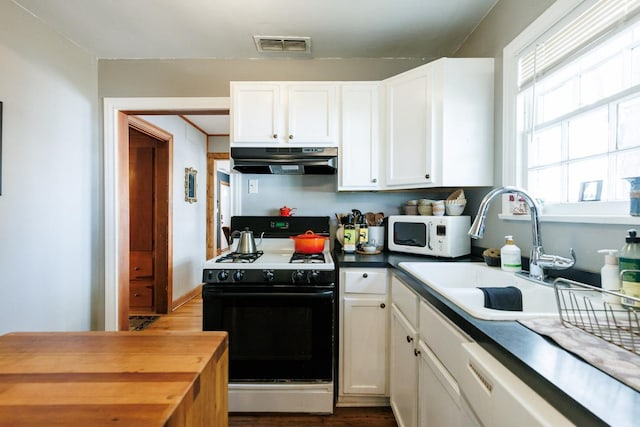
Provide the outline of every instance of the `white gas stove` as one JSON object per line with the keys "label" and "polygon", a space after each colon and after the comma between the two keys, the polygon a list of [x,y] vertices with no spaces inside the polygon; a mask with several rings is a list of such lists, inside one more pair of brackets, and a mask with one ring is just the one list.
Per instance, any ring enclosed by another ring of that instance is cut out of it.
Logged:
{"label": "white gas stove", "polygon": [[311,229],[316,234],[329,236],[329,217],[232,217],[231,230],[252,230],[257,248],[251,254],[235,253],[238,243],[232,244],[232,251],[206,261],[203,270],[203,330],[223,330],[229,332],[229,412],[305,412],[328,413],[333,412],[334,396],[336,301],[336,273],[327,238],[322,252],[308,255],[295,253],[295,242],[289,237],[300,235]]}

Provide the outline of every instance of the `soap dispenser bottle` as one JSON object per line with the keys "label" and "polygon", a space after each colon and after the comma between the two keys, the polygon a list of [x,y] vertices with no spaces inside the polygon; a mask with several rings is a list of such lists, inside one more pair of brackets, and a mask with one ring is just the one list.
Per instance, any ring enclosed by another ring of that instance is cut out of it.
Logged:
{"label": "soap dispenser bottle", "polygon": [[519,247],[515,245],[513,237],[509,235],[510,236],[505,236],[505,245],[501,249],[500,253],[501,261],[501,269],[504,271],[513,272],[517,272],[521,271],[521,251]]}
{"label": "soap dispenser bottle", "polygon": [[[605,262],[601,270],[601,286],[604,290],[616,292],[620,292],[621,285],[619,273],[618,259],[617,255],[618,251],[613,249],[602,249],[597,251],[599,253],[603,253]],[[602,297],[603,301],[612,304],[620,305],[620,298],[614,295],[603,292]]]}
{"label": "soap dispenser bottle", "polygon": [[[628,230],[628,235],[625,239],[626,243],[622,248],[619,254],[619,269],[622,274],[621,281],[621,293],[636,298],[640,298],[640,239],[635,229]],[[621,301],[622,305],[633,308],[640,308],[640,302],[627,298],[623,297]],[[633,271],[623,272],[626,270],[631,270]]]}

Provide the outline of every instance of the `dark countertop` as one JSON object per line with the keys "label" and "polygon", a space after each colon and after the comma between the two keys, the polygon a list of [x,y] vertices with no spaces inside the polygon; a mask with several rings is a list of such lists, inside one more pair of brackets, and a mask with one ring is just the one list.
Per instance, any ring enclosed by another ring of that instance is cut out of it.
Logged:
{"label": "dark countertop", "polygon": [[393,268],[396,275],[470,336],[474,340],[576,425],[601,425],[624,426],[637,425],[640,418],[640,393],[589,364],[515,321],[488,321],[474,318],[409,274],[399,269],[398,263],[412,261],[424,262],[479,261],[478,259],[466,258],[452,260],[439,258],[407,255],[387,252],[377,255],[346,254],[334,252],[338,268],[354,267]]}

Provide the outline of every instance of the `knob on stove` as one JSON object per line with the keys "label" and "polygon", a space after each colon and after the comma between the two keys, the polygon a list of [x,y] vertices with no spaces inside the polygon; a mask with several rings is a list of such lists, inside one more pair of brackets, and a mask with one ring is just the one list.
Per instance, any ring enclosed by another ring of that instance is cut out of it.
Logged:
{"label": "knob on stove", "polygon": [[228,271],[224,270],[222,270],[218,272],[217,277],[218,281],[224,281],[228,280],[229,276],[229,275]]}
{"label": "knob on stove", "polygon": [[274,281],[275,277],[275,272],[272,270],[264,270],[263,272],[263,276],[265,281],[270,282]]}
{"label": "knob on stove", "polygon": [[305,274],[304,270],[296,270],[292,275],[292,279],[294,283],[298,283],[304,281],[305,275]]}
{"label": "knob on stove", "polygon": [[316,283],[320,277],[320,272],[317,270],[312,270],[309,274],[309,278],[312,283]]}
{"label": "knob on stove", "polygon": [[244,271],[240,270],[238,270],[233,273],[233,277],[234,281],[242,281],[244,278]]}

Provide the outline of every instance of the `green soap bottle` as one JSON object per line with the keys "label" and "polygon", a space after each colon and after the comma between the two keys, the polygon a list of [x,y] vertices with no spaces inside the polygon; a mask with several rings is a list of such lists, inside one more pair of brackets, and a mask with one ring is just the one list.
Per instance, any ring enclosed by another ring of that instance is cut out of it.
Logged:
{"label": "green soap bottle", "polygon": [[[619,254],[619,268],[622,275],[622,286],[621,293],[632,297],[640,299],[640,240],[635,229],[628,230],[628,235],[625,239],[626,244],[622,248]],[[640,308],[640,302],[629,298],[621,298],[622,305],[633,308]]]}

